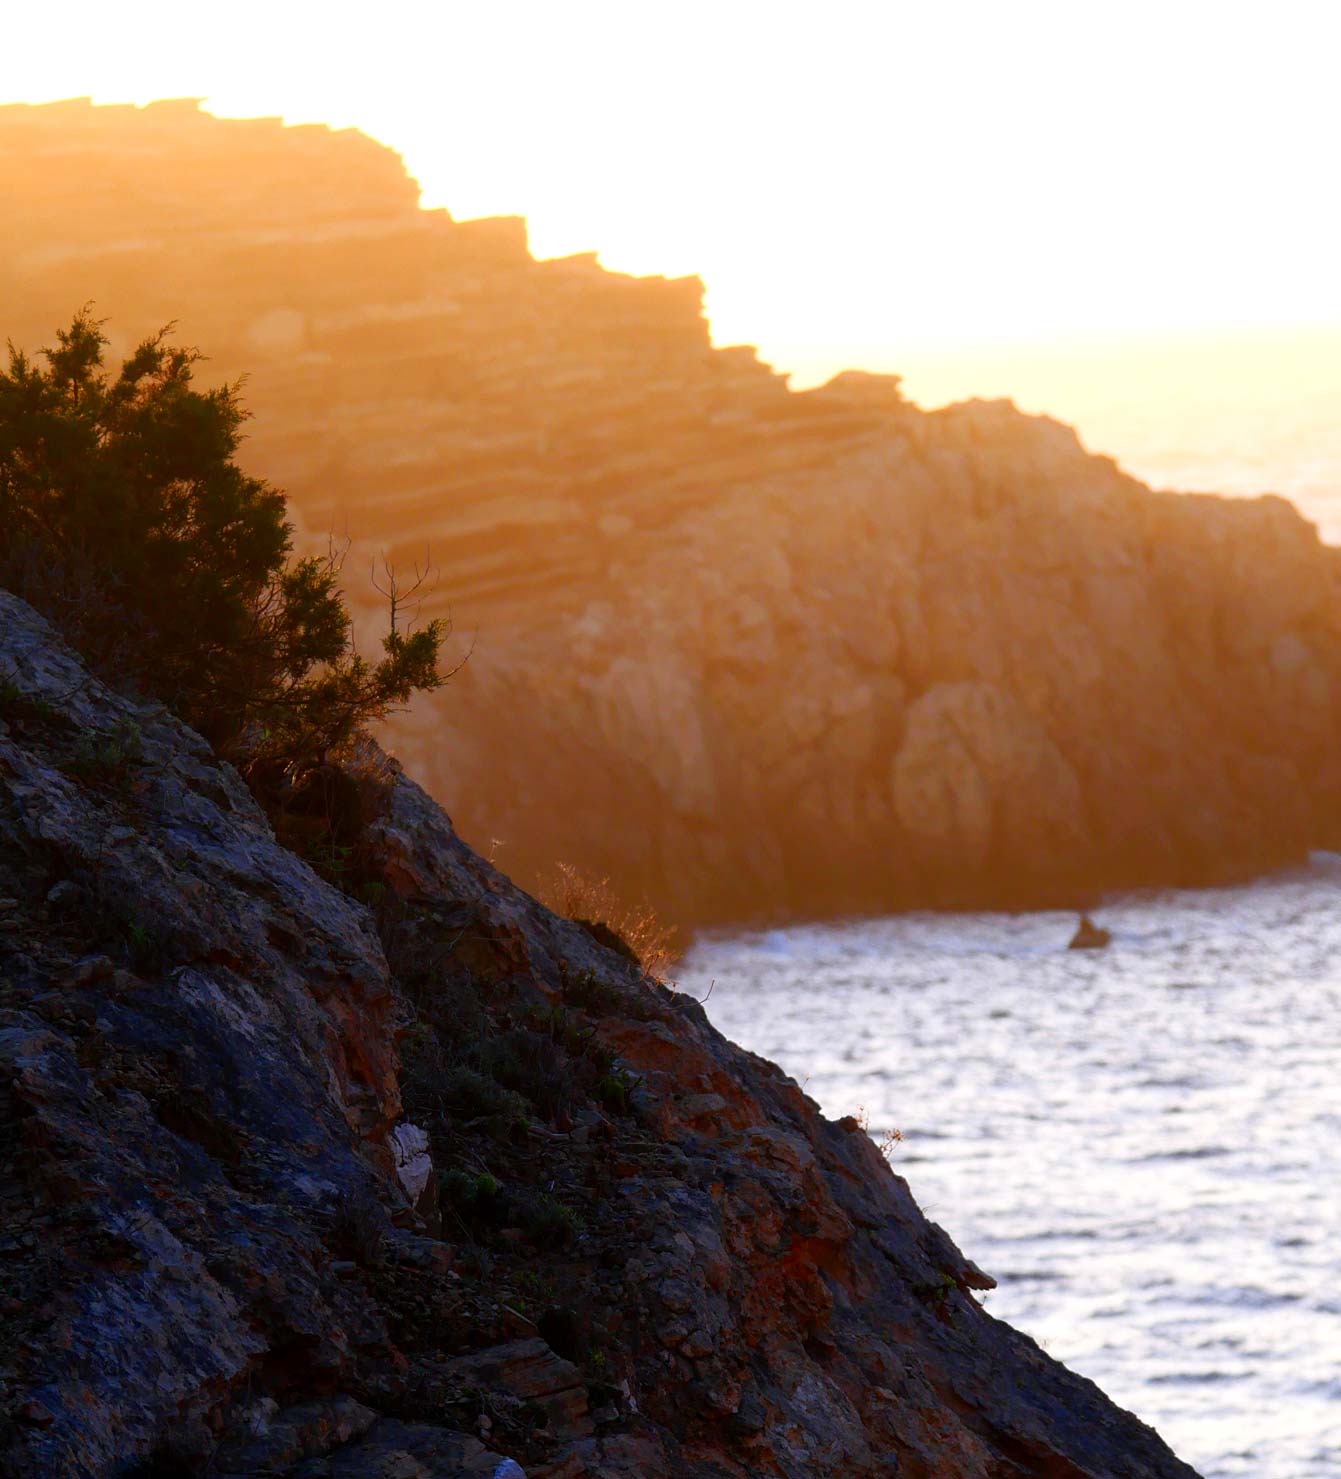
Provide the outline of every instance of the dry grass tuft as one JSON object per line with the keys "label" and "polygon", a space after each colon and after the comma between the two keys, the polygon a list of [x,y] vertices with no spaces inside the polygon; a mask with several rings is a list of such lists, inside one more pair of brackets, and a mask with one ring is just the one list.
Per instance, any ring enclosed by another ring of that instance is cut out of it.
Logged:
{"label": "dry grass tuft", "polygon": [[904,1138],[901,1130],[895,1127],[887,1128],[878,1139],[870,1126],[869,1111],[862,1105],[853,1117],[862,1132],[868,1135],[876,1144],[878,1149],[886,1160],[890,1159],[896,1147]]}
{"label": "dry grass tuft", "polygon": [[569,863],[558,863],[550,878],[541,885],[540,898],[550,909],[568,919],[588,925],[603,926],[612,931],[626,944],[645,972],[659,979],[678,957],[674,927],[662,923],[649,905],[631,905],[621,898],[607,878],[593,878]]}

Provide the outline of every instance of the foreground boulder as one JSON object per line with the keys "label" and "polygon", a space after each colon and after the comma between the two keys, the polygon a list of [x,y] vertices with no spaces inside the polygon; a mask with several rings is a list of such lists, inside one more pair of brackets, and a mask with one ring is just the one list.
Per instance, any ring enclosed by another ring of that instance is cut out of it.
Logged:
{"label": "foreground boulder", "polygon": [[378,817],[338,859],[343,893],[280,845],[237,777],[170,716],[116,697],[88,675],[31,610],[0,591],[0,1308],[0,1471],[39,1478],[163,1474],[600,1479],[852,1479],[897,1474],[907,1479],[1190,1479],[1155,1434],[980,1307],[973,1293],[992,1284],[918,1208],[856,1121],[829,1122],[781,1070],[726,1043],[697,1006],[526,896],[464,845],[429,797],[373,751],[350,772]]}
{"label": "foreground boulder", "polygon": [[0,189],[10,227],[0,247],[6,335],[34,350],[90,298],[122,348],[171,319],[221,379],[247,376],[249,468],[286,487],[316,542],[346,529],[407,565],[429,553],[471,659],[449,696],[419,706],[397,731],[396,747],[469,837],[532,887],[558,859],[612,879],[682,923],[876,911],[907,905],[1076,905],[1109,887],[1206,882],[1277,866],[1341,837],[1341,559],[1286,502],[1154,494],[1056,423],[992,402],[925,412],[901,399],[896,378],[852,373],[799,393],[746,347],[713,348],[697,279],[633,278],[603,270],[592,256],[537,262],[520,219],[462,222],[419,208],[417,187],[394,154],[358,132],[210,118],[191,101],[110,109],[82,102],[0,109]]}

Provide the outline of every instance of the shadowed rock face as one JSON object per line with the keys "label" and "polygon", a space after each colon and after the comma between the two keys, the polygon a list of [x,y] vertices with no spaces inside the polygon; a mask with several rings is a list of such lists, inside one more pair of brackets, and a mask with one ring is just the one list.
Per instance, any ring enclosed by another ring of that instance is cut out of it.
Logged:
{"label": "shadowed rock face", "polygon": [[[992,1283],[929,1221],[854,1119],[830,1123],[781,1070],[726,1043],[702,1012],[525,895],[466,847],[426,793],[394,771],[359,853],[382,901],[376,918],[279,847],[235,775],[171,718],[110,695],[26,607],[0,591],[0,1343],[0,1471],[43,1479],[148,1474],[406,1479],[877,1479],[1195,1479],[1152,1432],[981,1308],[972,1295]],[[458,1104],[466,1051],[520,1088],[503,1119]],[[518,1073],[525,1045],[542,1047],[540,1076]],[[422,1126],[400,1118],[402,1097],[422,1110]]]}
{"label": "shadowed rock face", "polygon": [[636,279],[606,272],[591,257],[535,262],[518,219],[464,223],[422,209],[397,157],[356,132],[213,120],[186,102],[123,110],[77,104],[0,109],[0,186],[6,202],[0,281],[6,331],[29,346],[45,342],[76,305],[93,298],[123,344],[171,318],[211,355],[210,373],[249,376],[250,466],[289,489],[310,536],[347,528],[406,563],[429,548],[460,631],[474,636],[474,656],[451,689],[395,728],[395,745],[474,837],[525,882],[563,859],[612,878],[680,920],[704,923],[933,904],[1074,902],[1105,886],[1218,879],[1285,862],[1338,837],[1341,610],[1338,557],[1284,501],[1157,495],[1084,450],[1066,427],[991,402],[925,413],[900,400],[896,379],[852,373],[798,394],[747,348],[711,348],[697,280]]}

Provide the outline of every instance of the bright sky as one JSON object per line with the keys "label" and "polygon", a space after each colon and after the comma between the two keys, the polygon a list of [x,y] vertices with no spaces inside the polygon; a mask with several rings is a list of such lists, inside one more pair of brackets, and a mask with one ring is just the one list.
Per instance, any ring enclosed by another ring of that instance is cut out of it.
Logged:
{"label": "bright sky", "polygon": [[596,249],[610,268],[703,275],[717,343],[750,342],[804,384],[848,365],[910,371],[910,390],[923,396],[1016,390],[1010,366],[1040,354],[1054,372],[1030,399],[1070,416],[1066,346],[1131,341],[1228,342],[1341,325],[1340,6],[1335,0],[825,0],[542,0],[382,0],[357,6],[306,1],[70,0],[43,6],[3,0],[0,102],[87,95],[108,102],[200,95],[214,112],[358,126],[401,151],[426,197],[457,215],[526,214],[539,255]]}

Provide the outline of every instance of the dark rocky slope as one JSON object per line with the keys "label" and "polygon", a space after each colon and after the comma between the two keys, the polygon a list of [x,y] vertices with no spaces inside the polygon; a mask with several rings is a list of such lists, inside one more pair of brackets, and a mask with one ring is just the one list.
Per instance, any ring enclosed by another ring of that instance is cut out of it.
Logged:
{"label": "dark rocky slope", "polygon": [[357,904],[280,846],[238,779],[171,717],[117,698],[90,677],[29,608],[0,592],[0,1473],[28,1476],[237,1475],[650,1479],[658,1477],[1192,1479],[1154,1434],[981,1308],[972,1294],[989,1283],[919,1209],[855,1120],[828,1122],[781,1071],[722,1040],[693,1001],[660,986],[522,893],[468,849],[422,790],[369,754],[345,785],[366,803],[345,881],[376,905]]}
{"label": "dark rocky slope", "polygon": [[345,528],[408,561],[430,547],[461,632],[478,634],[461,684],[399,728],[397,746],[470,836],[531,883],[559,858],[614,877],[676,918],[701,922],[941,903],[1073,901],[1102,886],[1204,880],[1269,867],[1341,835],[1341,588],[1338,557],[1286,503],[1157,495],[1083,449],[1066,428],[990,403],[925,413],[901,401],[894,379],[851,374],[798,394],[747,348],[711,348],[698,280],[636,279],[603,271],[592,257],[536,262],[519,219],[462,223],[420,207],[396,155],[355,132],[215,120],[182,101],[138,109],[68,104],[0,109],[0,298],[6,334],[33,348],[92,298],[123,346],[169,319],[211,355],[210,373],[248,376],[251,467],[288,488],[314,539]]}

